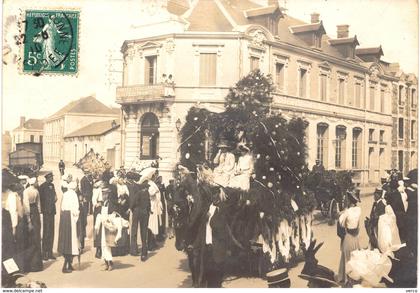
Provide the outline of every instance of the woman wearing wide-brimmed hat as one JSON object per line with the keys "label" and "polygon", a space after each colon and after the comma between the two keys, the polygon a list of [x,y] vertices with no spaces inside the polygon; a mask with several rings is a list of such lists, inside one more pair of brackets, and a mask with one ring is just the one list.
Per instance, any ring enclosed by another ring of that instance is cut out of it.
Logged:
{"label": "woman wearing wide-brimmed hat", "polygon": [[75,191],[77,188],[77,183],[73,181],[65,185],[66,190],[68,191],[64,192],[61,204],[61,208],[59,228],[58,248],[58,252],[62,254],[64,258],[64,262],[62,270],[63,273],[71,273],[73,269],[72,263],[74,255],[79,255],[79,244],[77,232],[77,223],[79,215],[79,202],[78,197]]}
{"label": "woman wearing wide-brimmed hat", "polygon": [[234,175],[230,180],[229,187],[241,189],[247,191],[250,187],[250,178],[253,172],[254,168],[254,164],[252,155],[248,146],[242,143],[238,144],[238,148],[241,154],[235,167],[235,171]]}
{"label": "woman wearing wide-brimmed hat", "polygon": [[228,186],[232,175],[233,175],[235,164],[235,158],[234,154],[229,151],[231,148],[230,144],[226,139],[222,139],[218,145],[219,150],[214,159],[213,163],[218,166],[214,168],[214,182],[224,187]]}
{"label": "woman wearing wide-brimmed hat", "polygon": [[341,240],[341,256],[338,277],[338,281],[343,283],[347,283],[346,267],[346,263],[350,260],[351,253],[352,251],[360,249],[359,238],[359,225],[361,214],[361,208],[357,205],[360,201],[360,199],[357,192],[353,191],[351,192],[347,192],[347,196],[349,200],[349,204],[348,208],[343,211],[339,218],[339,225],[343,230],[343,234]]}

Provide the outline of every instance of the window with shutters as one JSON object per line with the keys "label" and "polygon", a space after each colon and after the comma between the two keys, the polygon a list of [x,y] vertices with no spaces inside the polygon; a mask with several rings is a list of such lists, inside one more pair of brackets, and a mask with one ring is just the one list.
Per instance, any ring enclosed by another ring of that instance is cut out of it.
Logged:
{"label": "window with shutters", "polygon": [[361,108],[362,106],[362,82],[360,80],[356,80],[355,85],[355,105],[353,105],[357,108]]}
{"label": "window with shutters", "polygon": [[401,171],[403,171],[404,163],[404,156],[403,151],[398,151],[398,167],[399,171],[403,172]]}
{"label": "window with shutters", "polygon": [[414,108],[416,107],[417,103],[417,96],[416,89],[413,88],[411,94],[411,107]]}
{"label": "window with shutters", "polygon": [[380,130],[379,142],[382,143],[386,142],[384,141],[384,137],[385,131],[384,130]]}
{"label": "window with shutters", "polygon": [[373,142],[374,140],[374,129],[369,129],[369,137],[368,138],[369,142]]}
{"label": "window with shutters", "polygon": [[337,126],[336,129],[335,150],[335,167],[341,169],[341,168],[345,168],[344,164],[345,146],[346,128],[343,126]]}
{"label": "window with shutters", "polygon": [[327,74],[323,73],[320,76],[320,95],[321,101],[326,101],[327,99],[327,81],[328,77]]}
{"label": "window with shutters", "polygon": [[258,57],[252,56],[250,58],[250,69],[251,71],[255,70],[259,68],[259,64],[260,60]]}
{"label": "window with shutters", "polygon": [[344,105],[345,97],[345,80],[341,78],[338,81],[338,102],[340,105]]}
{"label": "window with shutters", "polygon": [[153,55],[155,56],[149,56],[145,57],[145,84],[147,85],[151,85],[156,84],[157,78],[157,56]]}
{"label": "window with shutters", "polygon": [[299,96],[305,98],[306,98],[306,93],[307,89],[306,84],[307,86],[307,70],[302,68],[300,68],[299,71]]}
{"label": "window with shutters", "polygon": [[398,105],[402,105],[403,101],[403,94],[404,86],[402,85],[399,86],[398,97]]}
{"label": "window with shutters", "polygon": [[369,109],[372,111],[376,110],[375,109],[375,92],[376,88],[375,84],[371,84],[370,87],[369,94],[370,92],[370,102],[369,100],[370,104]]}
{"label": "window with shutters", "polygon": [[278,90],[283,90],[284,88],[284,64],[280,63],[276,63],[276,85]]}
{"label": "window with shutters", "polygon": [[399,118],[398,123],[398,135],[399,139],[403,139],[404,137],[404,120],[403,118]]}
{"label": "window with shutters", "polygon": [[328,155],[328,125],[323,123],[321,123],[317,125],[317,160],[321,161],[323,166],[328,166],[328,161],[327,163]]}
{"label": "window with shutters", "polygon": [[200,86],[214,86],[216,85],[217,71],[217,54],[215,53],[200,53],[200,61],[199,82]]}
{"label": "window with shutters", "polygon": [[353,129],[352,146],[352,168],[360,168],[361,154],[361,140],[362,136],[361,133],[361,129],[356,128],[358,129]]}
{"label": "window with shutters", "polygon": [[414,140],[415,138],[415,136],[416,122],[417,121],[413,120],[411,122],[411,129],[410,134],[411,140]]}
{"label": "window with shutters", "polygon": [[381,113],[385,113],[385,88],[381,88],[380,105],[380,109]]}

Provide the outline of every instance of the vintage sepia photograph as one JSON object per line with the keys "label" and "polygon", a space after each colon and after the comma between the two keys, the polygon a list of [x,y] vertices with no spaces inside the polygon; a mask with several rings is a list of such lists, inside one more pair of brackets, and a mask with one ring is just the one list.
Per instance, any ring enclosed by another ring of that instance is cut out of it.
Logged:
{"label": "vintage sepia photograph", "polygon": [[[405,292],[418,292],[418,145],[419,3],[414,0],[2,0],[2,138],[1,287],[4,292],[37,292],[54,288],[226,288],[405,288]],[[8,288],[38,288],[33,291],[21,291]]]}

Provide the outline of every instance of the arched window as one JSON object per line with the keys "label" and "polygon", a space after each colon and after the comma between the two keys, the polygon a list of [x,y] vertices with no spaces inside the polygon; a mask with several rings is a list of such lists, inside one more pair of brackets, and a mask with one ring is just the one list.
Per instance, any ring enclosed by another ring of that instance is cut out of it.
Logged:
{"label": "arched window", "polygon": [[155,114],[151,113],[145,113],[141,121],[141,144],[140,159],[156,159],[158,156],[159,132],[159,123],[158,119]]}
{"label": "arched window", "polygon": [[336,150],[335,155],[335,167],[339,169],[341,169],[345,168],[345,150],[346,144],[345,146],[346,132],[346,127],[342,125],[338,125],[337,127],[336,125],[336,131],[335,150]]}

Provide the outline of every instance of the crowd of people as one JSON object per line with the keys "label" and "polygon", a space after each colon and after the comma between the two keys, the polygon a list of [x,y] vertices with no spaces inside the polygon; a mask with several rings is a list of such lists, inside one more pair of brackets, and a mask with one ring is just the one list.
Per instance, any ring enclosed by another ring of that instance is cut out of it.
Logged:
{"label": "crowd of people", "polygon": [[[38,177],[18,176],[19,181],[3,187],[2,205],[3,209],[3,259],[13,258],[21,273],[43,271],[43,261],[57,260],[53,253],[54,241],[54,233],[58,230],[57,252],[64,257],[62,273],[71,273],[73,269],[73,258],[82,254],[85,247],[85,238],[93,239],[93,245],[96,249],[95,257],[104,261],[106,270],[113,270],[113,257],[126,255],[139,256],[141,261],[147,261],[148,252],[157,249],[166,237],[174,238],[172,208],[173,204],[174,180],[168,186],[164,185],[157,168],[150,167],[140,172],[126,172],[122,167],[116,172],[106,171],[99,176],[86,170],[81,180],[64,171],[61,163],[59,169],[61,178],[60,186],[54,186],[54,176],[52,172],[47,172],[44,183],[38,184]],[[87,228],[88,217],[92,217],[93,227],[91,236]],[[61,188],[62,198],[56,209],[57,194]],[[56,213],[59,217],[59,228],[55,230],[55,221]],[[139,253],[138,237],[141,239],[141,253]],[[137,236],[140,229],[140,237]]]}
{"label": "crowd of people", "polygon": [[[399,251],[402,247],[406,248],[400,256],[400,262],[401,268],[399,274],[402,278],[396,277],[390,286],[396,286],[401,285],[405,287],[415,286],[416,278],[417,243],[418,216],[417,203],[417,169],[409,172],[405,178],[402,173],[396,170],[390,170],[387,177],[382,178],[382,186],[376,188],[374,195],[374,200],[370,215],[371,216],[365,219],[365,225],[369,238],[369,242],[370,250],[378,249],[380,253],[394,257],[394,252]],[[361,249],[359,238],[361,217],[362,211],[359,205],[360,199],[355,193],[348,193],[349,204],[347,208],[340,214],[336,232],[341,239],[341,257],[338,276],[338,281],[344,285],[351,285],[352,280],[348,280],[348,275],[346,269],[346,265],[351,258],[352,252]]]}

